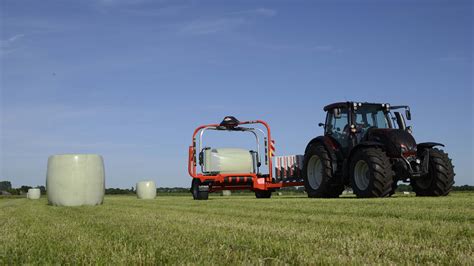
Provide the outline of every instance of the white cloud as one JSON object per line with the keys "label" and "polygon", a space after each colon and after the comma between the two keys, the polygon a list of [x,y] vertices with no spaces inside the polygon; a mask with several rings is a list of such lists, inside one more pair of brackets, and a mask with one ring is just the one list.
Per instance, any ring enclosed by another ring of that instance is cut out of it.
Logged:
{"label": "white cloud", "polygon": [[231,30],[247,22],[244,18],[237,17],[239,18],[221,18],[210,20],[200,20],[194,21],[184,26],[181,30],[182,33],[199,35],[202,34],[209,34],[214,33]]}
{"label": "white cloud", "polygon": [[255,8],[257,9],[253,9],[241,11],[233,12],[233,14],[238,14],[253,15],[269,17],[272,17],[277,15],[277,11],[273,9],[267,8]]}
{"label": "white cloud", "polygon": [[3,55],[8,54],[12,52],[18,48],[15,44],[17,42],[26,35],[22,34],[17,34],[7,39],[3,40],[0,41],[0,55]]}
{"label": "white cloud", "polygon": [[189,23],[183,26],[180,31],[181,33],[198,35],[205,34],[209,34],[227,31],[232,30],[242,25],[251,23],[257,19],[257,17],[272,17],[277,14],[276,10],[265,8],[256,8],[258,9],[253,9],[229,13],[225,16],[214,18],[209,18],[196,20]]}
{"label": "white cloud", "polygon": [[273,9],[263,8],[259,8],[254,10],[254,13],[266,16],[272,17],[276,15],[277,15],[277,11]]}
{"label": "white cloud", "polygon": [[16,35],[15,35],[5,40],[2,40],[0,41],[1,47],[5,47],[10,46],[15,42],[25,36],[24,34],[18,34]]}
{"label": "white cloud", "polygon": [[16,35],[15,35],[7,40],[9,42],[13,42],[25,36],[24,34],[18,34]]}
{"label": "white cloud", "polygon": [[140,4],[148,1],[150,0],[98,0],[98,3],[102,5],[114,6],[117,5],[127,5]]}

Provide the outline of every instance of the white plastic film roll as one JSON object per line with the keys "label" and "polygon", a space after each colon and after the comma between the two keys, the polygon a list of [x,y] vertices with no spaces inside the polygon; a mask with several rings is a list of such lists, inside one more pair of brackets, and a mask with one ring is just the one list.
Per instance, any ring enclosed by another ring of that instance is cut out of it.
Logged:
{"label": "white plastic film roll", "polygon": [[255,171],[254,166],[252,155],[249,151],[244,149],[230,148],[217,148],[213,149],[206,149],[204,153],[204,172],[218,172],[222,174],[229,173],[252,173]]}
{"label": "white plastic film roll", "polygon": [[46,184],[48,199],[49,204],[53,205],[62,206],[98,205],[103,203],[105,191],[105,182],[104,163],[101,155],[91,154],[65,154],[63,155],[54,155],[49,157]]}
{"label": "white plastic film roll", "polygon": [[137,197],[140,199],[154,199],[156,196],[156,185],[154,181],[141,181],[136,184],[136,189]]}
{"label": "white plastic film roll", "polygon": [[30,188],[29,190],[28,188],[27,197],[28,199],[35,200],[39,199],[41,195],[41,192],[39,188]]}

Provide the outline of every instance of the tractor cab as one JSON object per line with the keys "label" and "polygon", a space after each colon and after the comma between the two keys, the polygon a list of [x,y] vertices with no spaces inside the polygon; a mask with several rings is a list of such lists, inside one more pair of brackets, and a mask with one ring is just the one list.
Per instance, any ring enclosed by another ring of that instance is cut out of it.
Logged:
{"label": "tractor cab", "polygon": [[341,150],[346,153],[363,141],[371,141],[371,135],[368,131],[375,132],[390,132],[395,131],[399,134],[405,135],[403,131],[411,135],[411,127],[407,127],[404,116],[400,112],[394,110],[405,109],[405,116],[409,121],[411,118],[410,108],[407,106],[391,106],[387,104],[367,103],[347,102],[330,104],[323,109],[327,112],[326,122],[319,124],[325,128],[325,135],[331,137],[338,145]]}

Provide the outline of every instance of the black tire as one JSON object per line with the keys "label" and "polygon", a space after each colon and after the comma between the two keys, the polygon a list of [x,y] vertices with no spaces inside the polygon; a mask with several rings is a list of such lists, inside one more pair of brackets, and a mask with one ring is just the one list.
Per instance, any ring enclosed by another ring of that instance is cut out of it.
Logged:
{"label": "black tire", "polygon": [[392,184],[392,188],[389,194],[389,196],[391,196],[396,193],[397,187],[398,189],[398,180],[394,180]]}
{"label": "black tire", "polygon": [[350,164],[350,169],[351,183],[353,191],[357,196],[366,198],[373,197],[385,197],[390,196],[393,188],[392,186],[394,182],[394,174],[388,155],[379,148],[371,147],[369,148],[364,148],[357,151],[352,158]]}
{"label": "black tire", "polygon": [[200,179],[196,178],[193,178],[191,187],[191,191],[194,200],[208,200],[209,190],[207,186],[207,189],[202,189],[201,183]]}
{"label": "black tire", "polygon": [[413,189],[417,196],[444,196],[448,195],[451,190],[454,183],[454,178],[455,174],[451,160],[448,156],[449,155],[442,150],[434,148],[429,150],[429,166],[428,173],[426,176],[418,178],[411,180],[411,185]]}
{"label": "black tire", "polygon": [[339,197],[345,187],[333,176],[333,163],[326,148],[321,143],[315,143],[309,147],[304,156],[302,175],[304,180],[304,184],[308,197],[313,198],[332,198]]}
{"label": "black tire", "polygon": [[255,190],[255,194],[256,198],[271,198],[272,192],[273,191],[267,190]]}

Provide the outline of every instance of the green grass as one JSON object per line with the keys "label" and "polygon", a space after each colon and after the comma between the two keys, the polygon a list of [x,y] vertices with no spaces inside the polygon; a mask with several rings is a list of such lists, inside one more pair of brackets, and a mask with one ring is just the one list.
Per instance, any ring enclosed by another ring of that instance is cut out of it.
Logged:
{"label": "green grass", "polygon": [[433,198],[422,198],[398,196],[381,199],[360,199],[350,198],[328,199],[309,199],[303,196],[282,196],[258,200],[249,195],[222,197],[212,194],[209,201],[193,201],[190,196],[167,196],[147,201],[139,200],[132,196],[107,196],[103,205],[94,207],[48,207],[46,198],[36,201],[14,198],[0,198],[0,265],[29,263],[38,264],[64,263],[125,264],[137,263],[174,264],[279,264],[284,263],[297,264],[343,263],[348,264],[404,264],[409,263],[474,265],[473,247],[474,231],[474,193],[452,193],[449,197]]}

